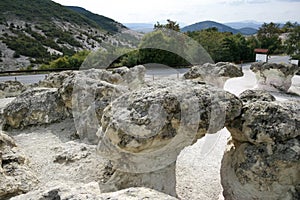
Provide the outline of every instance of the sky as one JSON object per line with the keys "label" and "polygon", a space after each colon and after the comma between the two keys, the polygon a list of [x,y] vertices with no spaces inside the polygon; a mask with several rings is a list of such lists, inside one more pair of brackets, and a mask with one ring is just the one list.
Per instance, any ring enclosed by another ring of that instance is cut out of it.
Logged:
{"label": "sky", "polygon": [[295,22],[295,21],[300,22],[300,0],[146,0],[148,1],[142,0],[52,0],[63,5],[76,6],[82,7],[90,11],[113,19],[122,23],[148,23],[163,22],[167,19],[170,19],[186,25],[202,21],[209,20],[215,21],[223,23],[228,22],[246,21],[269,22],[284,22],[288,21]]}

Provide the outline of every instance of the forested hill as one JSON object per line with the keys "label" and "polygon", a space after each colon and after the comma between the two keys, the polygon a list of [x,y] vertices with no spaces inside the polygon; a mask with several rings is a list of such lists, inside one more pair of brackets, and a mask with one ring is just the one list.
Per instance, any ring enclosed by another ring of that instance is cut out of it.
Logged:
{"label": "forested hill", "polygon": [[126,28],[123,24],[119,23],[112,19],[101,15],[95,14],[83,8],[79,7],[72,6],[68,6],[66,7],[78,13],[83,15],[89,19],[97,23],[97,25],[98,25],[105,30],[106,30],[112,33],[116,33],[120,31],[122,28]]}
{"label": "forested hill", "polygon": [[109,18],[94,14],[82,8],[74,7],[66,7],[54,2],[50,0],[0,0],[0,71],[19,69],[23,67],[38,65],[42,63],[46,63],[60,56],[67,55],[72,55],[77,52],[86,49],[88,50],[100,48],[102,41],[114,34],[127,30],[125,26]]}
{"label": "forested hill", "polygon": [[197,31],[204,30],[210,28],[216,28],[221,32],[230,32],[234,34],[240,33],[244,35],[252,35],[256,33],[257,31],[258,30],[250,27],[247,27],[239,29],[235,29],[231,27],[224,24],[212,21],[202,21],[182,28],[183,33],[184,32],[193,31]]}

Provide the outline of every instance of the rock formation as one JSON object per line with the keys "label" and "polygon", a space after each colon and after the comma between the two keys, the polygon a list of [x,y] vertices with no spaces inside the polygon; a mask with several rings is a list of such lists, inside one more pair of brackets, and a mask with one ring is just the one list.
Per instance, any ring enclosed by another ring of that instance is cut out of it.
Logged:
{"label": "rock formation", "polygon": [[104,111],[101,121],[102,126],[98,132],[100,138],[98,146],[98,153],[112,162],[113,174],[103,185],[107,192],[130,187],[143,186],[153,188],[176,197],[175,186],[175,164],[178,155],[183,148],[192,144],[207,133],[214,133],[223,128],[226,122],[232,120],[240,114],[241,104],[240,100],[232,94],[207,85],[203,85],[190,81],[169,81],[165,80],[134,91],[126,93],[112,102]]}
{"label": "rock formation", "polygon": [[111,193],[101,193],[98,184],[95,182],[90,182],[92,183],[77,185],[71,185],[59,183],[55,186],[49,187],[35,191],[29,192],[29,193],[11,198],[11,200],[37,199],[49,199],[54,200],[58,199],[63,200],[92,200],[90,199],[97,200],[106,200],[110,199],[117,200],[131,200],[152,199],[175,200],[177,199],[170,196],[148,188],[138,187],[140,188],[130,188],[115,192]]}
{"label": "rock formation", "polygon": [[246,104],[259,101],[267,101],[269,102],[274,101],[276,100],[274,96],[273,96],[269,93],[267,91],[261,90],[246,90],[239,95],[240,101],[241,99],[243,103]]}
{"label": "rock formation", "polygon": [[61,71],[63,72],[54,73],[50,73],[50,74],[46,76],[46,78],[38,83],[38,86],[41,87],[56,88],[60,88],[64,82],[68,77],[73,76],[74,78],[74,74],[77,72],[71,71]]}
{"label": "rock formation", "polygon": [[58,89],[54,88],[34,88],[36,89],[29,90],[23,93],[6,106],[3,112],[4,123],[3,126],[4,129],[10,128],[23,128],[32,125],[47,124],[59,121],[69,116],[63,102],[58,93]]}
{"label": "rock formation", "polygon": [[28,160],[22,153],[12,138],[5,134],[0,132],[0,189],[0,199],[4,199],[20,194],[25,193],[31,190],[36,186],[38,182],[36,177],[31,171],[28,166]]}
{"label": "rock formation", "polygon": [[220,62],[215,64],[207,63],[203,65],[195,66],[192,67],[188,72],[184,74],[184,78],[187,79],[196,79],[200,81],[204,82],[208,84],[211,84],[220,88],[224,88],[223,87],[226,81],[227,80],[231,78],[244,76],[241,67],[238,66],[231,63],[225,62]]}
{"label": "rock formation", "polygon": [[288,90],[291,86],[292,81],[291,81],[293,77],[299,69],[299,67],[295,65],[291,64],[286,64],[266,63],[253,63],[250,68],[256,75],[257,82],[257,86],[258,88],[270,91],[282,91],[287,92]]}
{"label": "rock formation", "polygon": [[300,198],[300,173],[299,175],[300,164],[299,160],[300,156],[299,140],[300,136],[300,101],[275,102],[261,101],[254,102],[248,101],[244,101],[245,103],[242,110],[242,114],[226,126],[232,135],[232,139],[229,144],[222,161],[221,174],[222,185],[225,192],[223,192],[225,199],[246,199],[281,199],[292,200]]}
{"label": "rock formation", "polygon": [[23,92],[26,88],[23,84],[18,81],[7,81],[5,82],[0,82],[0,98],[14,97],[17,96]]}

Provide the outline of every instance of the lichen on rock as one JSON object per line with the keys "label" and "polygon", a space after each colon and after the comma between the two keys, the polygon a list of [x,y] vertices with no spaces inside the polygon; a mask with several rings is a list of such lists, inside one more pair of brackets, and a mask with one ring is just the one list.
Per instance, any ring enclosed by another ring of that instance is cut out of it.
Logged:
{"label": "lichen on rock", "polygon": [[0,98],[4,98],[15,97],[19,95],[24,91],[26,90],[26,86],[20,82],[18,81],[6,81],[4,82],[0,82]]}

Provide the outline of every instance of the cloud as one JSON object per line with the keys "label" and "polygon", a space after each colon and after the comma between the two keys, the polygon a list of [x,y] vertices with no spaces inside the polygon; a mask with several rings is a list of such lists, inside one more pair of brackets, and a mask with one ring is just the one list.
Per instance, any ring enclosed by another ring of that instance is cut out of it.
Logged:
{"label": "cloud", "polygon": [[224,1],[222,2],[228,5],[236,5],[236,6],[248,4],[262,4],[271,2],[271,0],[226,0],[228,1]]}

